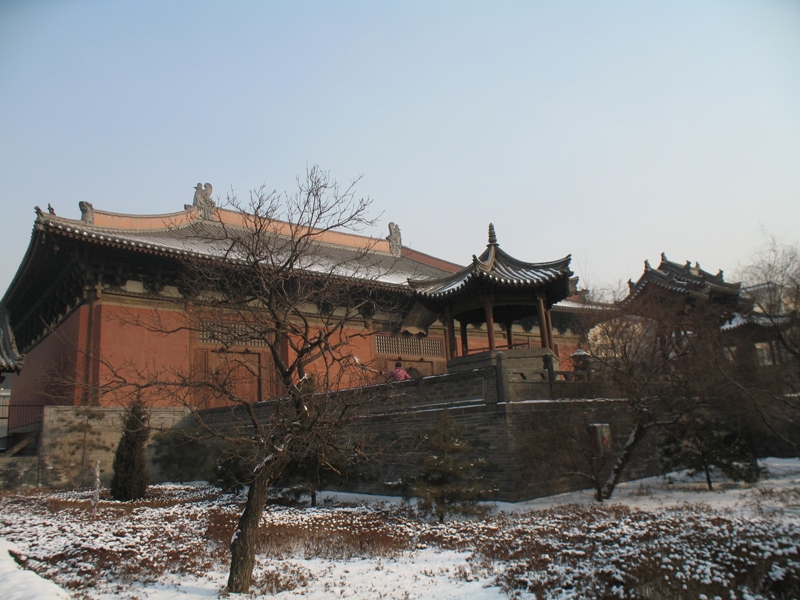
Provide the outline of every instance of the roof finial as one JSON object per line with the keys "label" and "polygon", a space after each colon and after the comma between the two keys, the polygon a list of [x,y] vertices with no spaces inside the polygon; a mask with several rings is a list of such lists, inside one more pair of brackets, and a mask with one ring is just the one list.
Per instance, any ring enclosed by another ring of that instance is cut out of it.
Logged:
{"label": "roof finial", "polygon": [[489,240],[488,245],[497,245],[497,239],[495,231],[494,226],[491,222],[489,225],[488,234]]}

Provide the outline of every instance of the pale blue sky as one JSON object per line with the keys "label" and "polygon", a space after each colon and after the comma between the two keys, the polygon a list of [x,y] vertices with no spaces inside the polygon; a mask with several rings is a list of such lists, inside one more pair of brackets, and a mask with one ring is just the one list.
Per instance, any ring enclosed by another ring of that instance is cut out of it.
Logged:
{"label": "pale blue sky", "polygon": [[708,270],[724,269],[731,276],[767,232],[794,242],[800,237],[800,2],[787,0],[654,1],[394,2],[4,1],[0,5],[0,205],[2,212],[0,295],[10,283],[29,241],[36,206],[51,203],[59,214],[79,218],[78,201],[87,199],[98,209],[137,213],[172,213],[191,201],[196,182],[211,182],[217,194],[233,188],[241,195],[260,185],[287,191],[307,165],[318,164],[343,182],[363,174],[359,192],[374,198],[375,214],[383,213],[379,235],[386,236],[388,221],[399,223],[406,246],[464,264],[485,246],[487,224],[494,221],[502,248],[525,261],[548,261],[572,252],[574,270],[592,285],[639,277],[644,258],[657,264],[661,250],[673,261],[695,260]]}

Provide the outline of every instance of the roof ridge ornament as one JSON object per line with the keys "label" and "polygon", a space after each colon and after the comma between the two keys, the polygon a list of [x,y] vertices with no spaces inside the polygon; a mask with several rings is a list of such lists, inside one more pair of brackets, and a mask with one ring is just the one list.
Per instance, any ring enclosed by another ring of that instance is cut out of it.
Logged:
{"label": "roof ridge ornament", "polygon": [[90,202],[86,201],[79,201],[79,208],[81,212],[81,220],[88,224],[93,224],[94,218],[93,206]]}
{"label": "roof ridge ornament", "polygon": [[184,205],[185,210],[196,208],[200,217],[205,220],[213,220],[214,214],[215,204],[211,198],[213,188],[210,183],[203,184],[199,183],[195,186],[195,192],[192,205]]}
{"label": "roof ridge ornament", "polygon": [[497,238],[495,230],[493,223],[490,223],[488,230],[488,245],[498,245]]}
{"label": "roof ridge ornament", "polygon": [[389,234],[385,239],[390,243],[390,254],[398,259],[402,254],[402,242],[400,228],[397,224],[391,222],[388,224]]}

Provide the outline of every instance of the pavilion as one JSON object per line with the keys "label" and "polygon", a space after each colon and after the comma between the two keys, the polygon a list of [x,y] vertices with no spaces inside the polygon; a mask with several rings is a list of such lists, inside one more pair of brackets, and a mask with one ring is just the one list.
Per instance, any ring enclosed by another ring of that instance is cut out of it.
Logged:
{"label": "pavilion", "polygon": [[[538,323],[541,347],[553,351],[554,347],[551,308],[557,303],[576,293],[577,278],[570,269],[571,255],[552,262],[528,263],[512,257],[500,248],[493,224],[489,224],[489,244],[480,256],[473,255],[471,264],[455,273],[433,279],[407,281],[420,303],[433,313],[444,315],[446,353],[448,361],[471,353],[467,325],[486,325],[488,346],[475,350],[492,352],[498,348],[494,323],[501,324],[506,333],[506,345],[508,349],[514,349],[513,322],[534,317]],[[460,354],[456,338],[456,320],[459,324],[461,343]]]}

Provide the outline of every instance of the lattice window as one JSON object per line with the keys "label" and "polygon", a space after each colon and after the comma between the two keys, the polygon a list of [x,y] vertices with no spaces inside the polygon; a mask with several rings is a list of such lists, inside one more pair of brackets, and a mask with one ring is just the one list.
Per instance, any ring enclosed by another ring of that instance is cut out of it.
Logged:
{"label": "lattice window", "polygon": [[442,340],[436,339],[409,337],[375,336],[376,354],[394,355],[397,356],[413,356],[444,357],[444,350]]}
{"label": "lattice window", "polygon": [[199,336],[201,344],[222,345],[230,347],[241,346],[263,347],[267,345],[267,341],[272,334],[268,328],[261,324],[251,324],[243,322],[206,322],[202,324]]}

